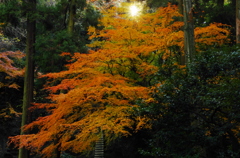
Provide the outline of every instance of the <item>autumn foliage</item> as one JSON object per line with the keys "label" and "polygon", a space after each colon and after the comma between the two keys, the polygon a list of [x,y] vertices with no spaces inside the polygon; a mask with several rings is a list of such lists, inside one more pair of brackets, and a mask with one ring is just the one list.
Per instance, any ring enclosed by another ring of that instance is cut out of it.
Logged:
{"label": "autumn foliage", "polygon": [[[133,113],[133,109],[138,107],[135,101],[149,101],[150,97],[149,93],[156,82],[154,76],[158,71],[159,68],[169,57],[176,56],[183,51],[183,23],[176,20],[180,15],[177,10],[177,6],[170,6],[158,9],[155,13],[150,13],[144,14],[135,19],[123,13],[121,9],[115,8],[108,10],[100,20],[101,30],[90,26],[89,31],[90,38],[93,42],[88,45],[91,49],[88,54],[75,53],[72,57],[68,52],[61,55],[69,55],[73,58],[67,66],[68,70],[57,73],[51,73],[41,76],[48,78],[48,82],[44,88],[50,92],[49,98],[51,103],[38,103],[31,109],[38,108],[46,108],[48,115],[40,117],[35,121],[24,127],[25,130],[36,130],[39,132],[32,134],[12,137],[11,141],[16,143],[20,147],[24,146],[35,152],[39,152],[45,157],[52,157],[55,150],[62,151],[71,151],[76,153],[91,150],[95,143],[100,137],[100,129],[103,130],[107,142],[110,142],[117,137],[122,136],[127,136],[143,128],[150,128],[149,118],[141,117],[137,114]],[[219,45],[223,44],[227,39],[229,32],[224,25],[214,23],[207,27],[195,29],[196,44],[199,49],[212,44]]]}
{"label": "autumn foliage", "polygon": [[[117,136],[125,136],[130,134],[127,129],[136,130],[144,126],[144,119],[132,116],[131,115],[132,107],[136,107],[134,101],[141,98],[146,99],[148,95],[148,90],[144,87],[134,85],[134,81],[118,75],[113,75],[108,73],[104,73],[100,71],[102,63],[101,63],[96,59],[95,54],[81,54],[77,53],[74,57],[77,61],[70,65],[68,71],[44,75],[43,77],[48,77],[57,80],[63,80],[57,86],[45,87],[53,93],[48,97],[55,103],[49,104],[36,104],[36,106],[44,106],[51,115],[39,118],[34,122],[25,127],[26,130],[33,129],[37,129],[40,131],[36,134],[15,137],[16,140],[22,138],[21,145],[26,146],[33,150],[39,150],[45,145],[49,143],[47,147],[43,149],[42,153],[49,157],[53,156],[51,154],[54,149],[58,148],[58,150],[71,150],[74,152],[89,150],[95,141],[98,140],[98,131],[100,127],[104,132],[109,141]],[[61,94],[57,92],[62,91]]]}
{"label": "autumn foliage", "polygon": [[[24,70],[19,65],[21,64],[16,64],[24,57],[24,53],[17,51],[15,52],[9,51],[5,52],[0,52],[0,99],[1,97],[0,104],[0,122],[1,126],[0,128],[2,132],[1,133],[1,137],[5,136],[9,134],[9,129],[5,127],[13,126],[13,122],[15,121],[16,115],[18,118],[20,114],[16,111],[15,112],[16,108],[15,108],[13,103],[16,103],[19,98],[19,93],[21,97],[21,93],[19,89],[20,85],[19,84],[22,77],[23,79]],[[17,94],[18,96],[14,96]]]}
{"label": "autumn foliage", "polygon": [[15,88],[17,89],[18,87],[17,83],[11,82],[11,78],[12,79],[19,76],[23,76],[24,70],[15,66],[14,65],[14,59],[17,60],[23,58],[25,56],[22,52],[18,51],[15,52],[9,51],[5,52],[0,52],[0,72],[4,78],[0,81],[0,88],[4,87]]}
{"label": "autumn foliage", "polygon": [[[11,97],[10,97],[6,99],[5,97],[10,93],[12,94],[14,91],[19,90],[19,86],[20,87],[16,81],[18,78],[23,77],[24,71],[24,69],[18,64],[21,59],[25,56],[23,52],[17,51],[16,52],[10,51],[4,51],[4,52],[0,52],[0,94],[1,98],[0,103],[0,119],[1,127],[3,128],[7,127],[4,125],[10,125],[10,122],[7,121],[11,120],[14,117],[20,115],[14,109],[10,103]],[[4,23],[0,23],[0,40],[4,38],[1,28],[1,26]],[[2,131],[3,136],[7,130],[1,129]],[[0,42],[0,48],[1,46],[1,40]],[[1,51],[1,47],[0,50]]]}

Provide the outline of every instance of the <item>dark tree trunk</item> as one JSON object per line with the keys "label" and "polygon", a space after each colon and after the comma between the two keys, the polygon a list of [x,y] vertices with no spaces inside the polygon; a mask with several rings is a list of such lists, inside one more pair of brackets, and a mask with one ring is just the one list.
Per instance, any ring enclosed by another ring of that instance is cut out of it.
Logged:
{"label": "dark tree trunk", "polygon": [[75,2],[76,4],[75,0],[71,0],[69,6],[70,4],[69,13],[68,24],[67,29],[68,33],[72,35],[74,28],[75,19],[76,11],[76,6]]}
{"label": "dark tree trunk", "polygon": [[[179,13],[183,15],[183,0],[177,0],[178,4],[178,7]],[[183,52],[181,52],[180,57],[180,62],[179,60],[180,65],[185,65],[186,64],[185,59],[185,53]],[[183,21],[183,19],[184,18],[180,17],[180,20]]]}
{"label": "dark tree trunk", "polygon": [[[34,67],[33,56],[35,52],[34,44],[35,42],[35,28],[36,23],[32,15],[34,14],[36,7],[36,0],[27,0],[26,4],[27,3],[30,6],[31,10],[28,10],[29,16],[28,14],[27,21],[27,29],[26,56],[26,66],[25,70],[24,87],[23,101],[22,112],[22,120],[21,125],[22,127],[30,122],[30,114],[28,110],[29,107],[33,100],[33,89],[34,71]],[[19,150],[19,154],[18,158],[28,158],[29,153],[28,152],[25,148],[20,148]],[[27,134],[27,132],[22,130],[21,131],[21,135],[26,134]]]}

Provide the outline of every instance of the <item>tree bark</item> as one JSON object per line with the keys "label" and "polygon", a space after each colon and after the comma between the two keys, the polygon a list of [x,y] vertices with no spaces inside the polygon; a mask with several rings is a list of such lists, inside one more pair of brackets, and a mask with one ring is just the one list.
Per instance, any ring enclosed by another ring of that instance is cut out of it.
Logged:
{"label": "tree bark", "polygon": [[240,42],[240,0],[236,0],[236,43],[239,44]]}
{"label": "tree bark", "polygon": [[[31,10],[29,10],[27,20],[27,32],[26,51],[26,64],[25,69],[24,88],[23,100],[22,113],[22,118],[21,127],[22,127],[30,122],[30,114],[28,110],[29,107],[33,100],[33,91],[34,71],[34,67],[33,56],[35,52],[34,44],[35,42],[35,30],[36,24],[35,20],[31,17],[35,11],[36,7],[36,0],[28,0],[26,3],[30,6]],[[29,152],[24,148],[20,148],[18,158],[28,158],[29,156]],[[21,135],[27,134],[27,132],[21,129]]]}
{"label": "tree bark", "polygon": [[192,4],[191,0],[183,0],[183,5],[184,25],[184,49],[186,65],[187,65],[193,61],[195,53],[195,49],[194,34],[194,30],[193,13]]}
{"label": "tree bark", "polygon": [[[186,64],[185,59],[185,53],[184,52],[180,52],[180,60],[179,61],[180,65],[185,65]],[[177,0],[178,4],[178,7],[179,13],[183,15],[183,0]],[[184,18],[180,17],[180,21],[183,21],[183,19]]]}
{"label": "tree bark", "polygon": [[69,11],[69,15],[67,29],[68,33],[72,35],[73,33],[75,20],[76,10],[76,6],[75,2],[76,4],[75,0],[71,0],[69,6],[70,4]]}

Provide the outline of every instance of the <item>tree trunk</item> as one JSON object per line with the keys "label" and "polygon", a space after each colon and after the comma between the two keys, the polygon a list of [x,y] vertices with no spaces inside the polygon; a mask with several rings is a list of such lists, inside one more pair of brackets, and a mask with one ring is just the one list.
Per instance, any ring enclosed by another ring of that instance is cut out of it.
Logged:
{"label": "tree trunk", "polygon": [[193,14],[193,12],[191,0],[183,0],[184,4],[183,2],[184,20],[184,47],[185,57],[186,65],[187,65],[193,61],[195,52],[194,32]]}
{"label": "tree trunk", "polygon": [[[177,0],[178,4],[178,7],[179,13],[183,15],[183,0]],[[185,54],[186,53],[182,52],[180,54],[180,60],[179,61],[180,65],[185,65],[186,64],[185,59]],[[183,19],[184,18],[180,17],[180,21],[183,21]]]}
{"label": "tree trunk", "polygon": [[236,43],[239,44],[240,42],[240,0],[236,0]]}
{"label": "tree trunk", "polygon": [[74,28],[75,19],[76,11],[76,6],[75,2],[76,4],[75,0],[71,0],[69,6],[70,4],[69,11],[69,15],[67,29],[68,33],[72,35]]}
{"label": "tree trunk", "polygon": [[[28,0],[27,3],[30,6],[31,10],[29,10],[29,14],[27,18],[27,28],[26,55],[26,66],[25,70],[24,87],[23,101],[22,112],[22,118],[21,127],[22,127],[30,122],[30,115],[28,109],[29,108],[31,103],[33,100],[33,89],[34,71],[34,67],[33,56],[35,52],[34,44],[35,42],[35,30],[36,24],[35,20],[31,17],[35,11],[36,7],[36,0]],[[27,158],[30,156],[29,155],[28,151],[24,148],[20,148],[18,158]],[[21,129],[21,135],[27,134],[27,132]]]}

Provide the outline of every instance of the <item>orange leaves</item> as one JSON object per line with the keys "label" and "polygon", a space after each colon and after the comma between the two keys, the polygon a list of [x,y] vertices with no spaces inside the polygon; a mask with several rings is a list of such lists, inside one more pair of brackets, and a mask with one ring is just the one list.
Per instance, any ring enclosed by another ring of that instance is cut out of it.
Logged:
{"label": "orange leaves", "polygon": [[224,24],[218,23],[213,23],[209,25],[210,26],[199,28],[201,27],[197,27],[195,30],[195,40],[198,46],[201,45],[205,44],[206,45],[221,45],[225,43],[228,43],[230,39],[228,39],[228,37],[230,34],[229,26]]}
{"label": "orange leaves", "polygon": [[15,83],[10,84],[8,87],[11,88],[18,89],[20,86]]}
{"label": "orange leaves", "polygon": [[[139,130],[143,128],[150,128],[149,119],[144,117],[139,117],[138,114],[132,115],[133,107],[138,107],[135,100],[145,100],[146,103],[155,102],[150,96],[151,87],[153,83],[154,76],[157,72],[160,58],[165,60],[176,54],[169,48],[176,46],[182,51],[183,49],[183,32],[181,29],[184,23],[175,21],[174,17],[182,16],[177,11],[177,6],[169,6],[166,8],[161,8],[155,13],[142,15],[142,17],[135,20],[128,18],[123,14],[116,14],[116,11],[110,10],[100,20],[103,30],[98,30],[93,27],[89,27],[89,33],[92,43],[87,45],[93,49],[86,54],[75,53],[72,57],[71,63],[67,65],[68,70],[60,72],[41,75],[49,80],[45,88],[50,91],[49,99],[51,99],[51,103],[47,104],[35,104],[37,108],[46,108],[49,115],[40,118],[26,126],[25,129],[39,129],[38,133],[21,137],[25,141],[19,146],[31,146],[31,149],[43,153],[47,157],[51,157],[52,150],[70,150],[73,152],[80,152],[91,149],[93,143],[99,139],[99,127],[103,130],[108,142],[119,136],[125,136],[131,134],[128,129],[135,130]],[[204,29],[196,28],[196,40],[205,44],[210,44],[199,40],[212,38],[213,41],[218,42],[216,38],[225,39],[228,32],[223,29],[221,25],[212,25]],[[214,30],[215,27],[219,28],[214,32],[208,35],[207,30]],[[220,31],[223,36],[218,37]],[[61,55],[70,55],[68,52]]]}
{"label": "orange leaves", "polygon": [[91,27],[89,29],[89,33],[92,39],[101,37],[105,41],[101,42],[97,41],[89,45],[91,47],[97,47],[101,49],[101,51],[107,54],[108,52],[115,55],[115,59],[118,58],[122,58],[138,60],[139,64],[143,62],[141,60],[154,57],[150,54],[153,52],[163,52],[169,49],[172,45],[177,45],[183,48],[183,42],[178,42],[183,40],[183,33],[181,30],[183,23],[174,21],[173,17],[177,17],[181,16],[178,12],[176,6],[170,6],[170,5],[165,8],[161,8],[155,13],[150,13],[143,15],[136,20],[127,17],[121,14],[121,17],[113,17],[113,15],[117,13],[112,10],[109,10],[109,14],[107,14],[100,19],[100,23],[104,26],[104,30],[97,30]]}
{"label": "orange leaves", "polygon": [[[100,20],[101,25],[105,27],[102,31],[92,27],[89,28],[89,34],[91,35],[91,39],[100,38],[104,40],[98,41],[98,40],[90,44],[89,46],[95,48],[99,48],[101,52],[114,54],[116,59],[120,54],[124,57],[133,59],[138,59],[138,57],[144,56],[145,59],[150,57],[149,54],[154,51],[164,53],[162,57],[169,57],[168,53],[172,46],[176,46],[179,48],[178,52],[183,52],[184,45],[183,38],[184,34],[182,30],[184,23],[182,22],[174,20],[183,15],[179,14],[177,6],[169,6],[165,8],[160,8],[154,13],[149,13],[142,15],[136,20],[129,18],[124,14],[118,14],[118,8],[109,9]],[[209,26],[202,28],[195,28],[195,39],[199,51],[206,48],[199,46],[207,46],[215,44],[220,45],[228,41],[229,30],[228,30],[226,25],[214,23]]]}
{"label": "orange leaves", "polygon": [[7,103],[7,107],[5,108],[1,108],[0,111],[0,119],[3,121],[7,121],[11,119],[12,119],[12,118],[17,116],[18,118],[20,115],[20,113],[17,113],[12,107],[9,103]]}
{"label": "orange leaves", "polygon": [[[147,98],[148,94],[148,89],[143,87],[132,86],[125,81],[123,77],[119,76],[112,76],[108,74],[98,74],[101,76],[96,76],[90,79],[81,80],[84,82],[80,82],[79,86],[71,90],[65,94],[56,95],[52,96],[52,100],[56,102],[55,110],[53,108],[52,114],[38,119],[25,127],[25,129],[38,128],[41,130],[35,135],[31,135],[22,139],[28,139],[28,143],[32,146],[34,150],[38,150],[48,142],[54,141],[56,140],[60,146],[61,150],[71,150],[74,152],[89,150],[91,146],[98,138],[98,129],[101,127],[104,131],[106,137],[110,140],[117,136],[124,136],[130,134],[127,129],[131,128],[138,120],[131,117],[132,106],[136,106],[132,103],[138,98]],[[49,155],[54,144],[49,145],[41,152]],[[55,136],[58,135],[59,139]]]}
{"label": "orange leaves", "polygon": [[[104,55],[111,57],[110,54],[105,54],[97,52],[89,52],[89,54],[82,54],[76,53],[73,57],[76,62],[69,64],[67,71],[43,75],[43,77],[48,77],[54,82],[57,80],[62,80],[58,85],[46,88],[50,90],[52,94],[48,97],[54,102],[50,104],[35,104],[40,108],[46,107],[51,114],[47,116],[39,118],[35,121],[24,127],[25,130],[34,129],[39,129],[39,132],[34,135],[23,136],[22,139],[25,139],[31,146],[31,151],[40,151],[43,146],[47,146],[40,152],[47,157],[51,157],[51,154],[54,149],[58,148],[58,150],[70,150],[74,152],[80,152],[91,149],[92,144],[98,140],[98,129],[101,127],[105,134],[109,142],[117,136],[125,136],[130,134],[127,129],[132,129],[134,124],[138,124],[139,120],[131,116],[132,107],[136,107],[135,102],[136,99],[147,99],[149,94],[149,88],[135,85],[135,81],[130,78],[127,78],[117,73],[110,73],[113,68],[108,68],[105,59]],[[153,68],[145,63],[143,66],[148,67],[148,71]],[[119,62],[121,58],[120,55],[117,59]],[[27,146],[24,143],[19,146]],[[63,93],[58,94],[61,89]],[[143,127],[144,123],[141,123],[141,127]],[[116,59],[113,55],[112,60]]]}
{"label": "orange leaves", "polygon": [[147,64],[149,63],[143,62],[139,65],[138,72],[136,73],[141,74],[140,76],[144,78],[148,76],[154,75],[158,70],[159,69],[155,66]]}
{"label": "orange leaves", "polygon": [[[5,74],[5,76],[4,80],[9,80],[18,76],[23,76],[24,72],[24,69],[21,69],[14,66],[14,60],[18,60],[24,57],[25,56],[22,52],[18,51],[14,52],[10,51],[6,52],[0,52],[0,72]],[[4,82],[3,84],[0,80],[0,88],[2,87],[6,87],[18,89],[19,88],[17,84],[15,83],[8,83]]]}
{"label": "orange leaves", "polygon": [[19,51],[15,52],[10,51],[6,52],[0,52],[0,72],[2,72],[6,73],[10,76],[12,77],[19,76],[23,75],[23,71],[20,69],[13,66],[14,62],[12,59],[12,58],[19,59],[25,56],[22,52]]}
{"label": "orange leaves", "polygon": [[166,28],[171,25],[171,24],[174,20],[173,17],[182,17],[182,16],[178,11],[178,10],[177,6],[173,5],[168,5],[168,6],[164,8],[162,7],[158,9],[156,13],[152,13],[155,15],[150,18],[152,22],[151,24],[157,26],[159,25],[160,27],[165,28]]}

